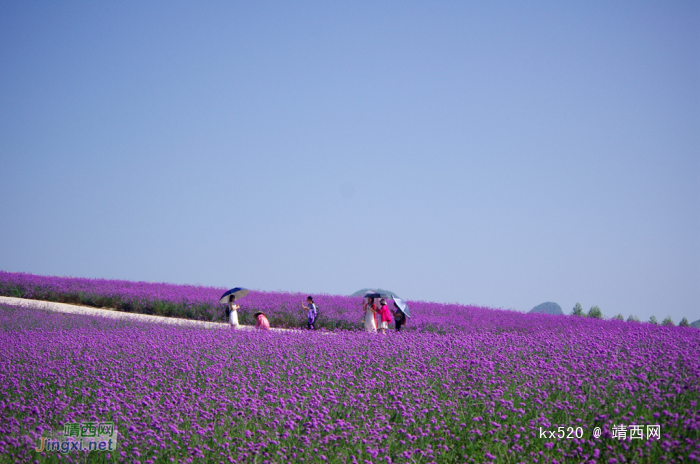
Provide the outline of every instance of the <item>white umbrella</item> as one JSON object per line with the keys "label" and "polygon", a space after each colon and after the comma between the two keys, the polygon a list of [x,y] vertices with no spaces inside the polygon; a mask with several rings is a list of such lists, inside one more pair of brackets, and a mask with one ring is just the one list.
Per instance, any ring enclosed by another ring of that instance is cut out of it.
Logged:
{"label": "white umbrella", "polygon": [[405,317],[410,317],[410,313],[408,305],[401,299],[399,297],[395,296],[393,298],[395,304],[401,312],[405,314],[407,316]]}

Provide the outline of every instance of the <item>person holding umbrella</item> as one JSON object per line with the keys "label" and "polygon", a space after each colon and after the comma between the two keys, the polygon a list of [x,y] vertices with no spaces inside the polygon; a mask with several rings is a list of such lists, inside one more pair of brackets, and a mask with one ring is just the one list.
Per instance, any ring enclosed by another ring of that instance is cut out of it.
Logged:
{"label": "person holding umbrella", "polygon": [[406,324],[407,317],[410,317],[408,306],[405,302],[394,295],[393,299],[394,301],[393,305],[395,309],[392,311],[395,317],[395,323],[396,331],[400,331],[402,326]]}
{"label": "person holding umbrella", "polygon": [[229,298],[229,302],[227,306],[227,311],[229,320],[229,324],[232,329],[238,328],[239,323],[237,311],[241,306],[235,303],[236,299],[235,295],[231,295]]}
{"label": "person holding umbrella", "polygon": [[376,332],[377,330],[376,314],[377,310],[376,306],[374,303],[374,296],[368,296],[366,303],[364,299],[363,300],[364,324],[365,331],[370,332]]}
{"label": "person holding umbrella", "polygon": [[225,292],[220,299],[220,304],[226,304],[226,315],[231,329],[236,329],[239,325],[237,310],[241,308],[236,302],[237,298],[241,298],[249,293],[249,290],[240,287],[236,287]]}

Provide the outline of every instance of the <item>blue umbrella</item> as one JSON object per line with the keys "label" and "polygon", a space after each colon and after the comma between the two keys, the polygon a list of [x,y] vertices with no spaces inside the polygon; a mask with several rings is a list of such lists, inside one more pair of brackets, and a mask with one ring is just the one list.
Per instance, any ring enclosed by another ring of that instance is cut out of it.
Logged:
{"label": "blue umbrella", "polygon": [[236,287],[225,292],[220,299],[220,304],[227,304],[230,300],[230,296],[234,295],[237,300],[249,293],[249,290],[244,288]]}
{"label": "blue umbrella", "polygon": [[409,307],[408,306],[403,300],[396,296],[394,296],[393,299],[395,304],[401,312],[405,314],[407,316],[405,317],[410,317]]}

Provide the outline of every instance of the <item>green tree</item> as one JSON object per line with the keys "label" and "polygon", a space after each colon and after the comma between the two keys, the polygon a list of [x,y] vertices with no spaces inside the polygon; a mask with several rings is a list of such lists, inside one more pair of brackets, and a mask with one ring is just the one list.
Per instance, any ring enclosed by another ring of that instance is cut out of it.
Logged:
{"label": "green tree", "polygon": [[630,315],[627,320],[627,322],[640,322],[639,318],[637,316],[631,315]]}
{"label": "green tree", "polygon": [[678,326],[681,327],[689,327],[689,324],[687,318],[683,317],[681,321],[679,322]]}
{"label": "green tree", "polygon": [[618,314],[611,319],[616,320],[624,321],[624,318],[622,314]]}
{"label": "green tree", "polygon": [[658,322],[655,316],[652,315],[650,319],[649,318],[649,323],[657,325],[658,323]]}
{"label": "green tree", "polygon": [[598,306],[597,305],[592,307],[591,307],[588,313],[588,317],[591,318],[602,319],[603,315],[602,316],[602,312]]}
{"label": "green tree", "polygon": [[675,325],[670,316],[668,316],[663,320],[662,325],[667,326],[675,326]]}
{"label": "green tree", "polygon": [[573,310],[572,314],[578,316],[585,316],[581,304],[577,302],[574,307]]}

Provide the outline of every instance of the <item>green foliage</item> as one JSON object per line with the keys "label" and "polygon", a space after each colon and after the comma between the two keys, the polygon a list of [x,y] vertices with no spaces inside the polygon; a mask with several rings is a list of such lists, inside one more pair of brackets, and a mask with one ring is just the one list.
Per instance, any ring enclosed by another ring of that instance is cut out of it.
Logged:
{"label": "green foliage", "polygon": [[670,316],[668,316],[662,321],[662,325],[667,326],[675,326],[675,325]]}
{"label": "green foliage", "polygon": [[658,323],[658,322],[655,316],[652,315],[649,320],[649,323],[657,325]]}
{"label": "green foliage", "polygon": [[226,321],[225,312],[219,306],[200,303],[191,303],[184,300],[179,302],[171,302],[159,300],[133,300],[120,296],[95,294],[80,292],[57,292],[50,289],[36,288],[28,288],[18,285],[0,287],[0,295],[54,302],[101,308],[107,308],[124,312],[173,317],[177,317],[198,320],[220,322]]}
{"label": "green foliage", "polygon": [[611,319],[615,320],[624,321],[624,316],[622,314],[618,314]]}
{"label": "green foliage", "polygon": [[637,316],[633,315],[630,315],[627,320],[627,322],[640,322],[640,320]]}
{"label": "green foliage", "polygon": [[683,317],[681,321],[679,322],[678,326],[681,327],[690,327],[689,323],[688,322],[687,318]]}
{"label": "green foliage", "polygon": [[597,305],[592,307],[591,307],[588,313],[588,317],[590,318],[601,319],[603,318],[602,312],[598,306]]}
{"label": "green foliage", "polygon": [[[0,286],[0,295],[79,305],[100,308],[107,308],[124,312],[216,322],[227,322],[225,308],[218,304],[192,303],[186,301],[174,302],[159,300],[134,300],[112,295],[107,296],[81,292],[63,293],[41,288],[27,288],[18,285],[10,286]],[[267,315],[272,326],[278,328],[307,328],[305,315],[303,311],[290,311],[286,310],[272,315]],[[361,322],[353,323],[342,320],[331,319],[322,315],[316,320],[315,329],[338,330],[362,330],[363,326]],[[255,325],[255,320],[253,316],[257,309],[252,308],[239,311],[239,322],[244,325]]]}
{"label": "green foliage", "polygon": [[574,307],[573,310],[572,314],[578,316],[585,316],[581,304],[577,302]]}

